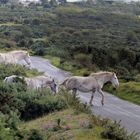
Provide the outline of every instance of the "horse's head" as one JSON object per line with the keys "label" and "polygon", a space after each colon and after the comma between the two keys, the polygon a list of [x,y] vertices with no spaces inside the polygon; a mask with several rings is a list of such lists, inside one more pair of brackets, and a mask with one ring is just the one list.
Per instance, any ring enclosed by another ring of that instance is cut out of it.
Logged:
{"label": "horse's head", "polygon": [[29,66],[31,66],[31,61],[30,56],[28,52],[25,52],[25,56],[24,59]]}
{"label": "horse's head", "polygon": [[119,86],[119,82],[117,77],[115,73],[113,72],[111,76],[111,81],[112,85],[116,88]]}
{"label": "horse's head", "polygon": [[50,87],[52,91],[56,94],[58,91],[58,89],[57,84],[56,84],[54,79],[51,79],[53,80],[49,82]]}

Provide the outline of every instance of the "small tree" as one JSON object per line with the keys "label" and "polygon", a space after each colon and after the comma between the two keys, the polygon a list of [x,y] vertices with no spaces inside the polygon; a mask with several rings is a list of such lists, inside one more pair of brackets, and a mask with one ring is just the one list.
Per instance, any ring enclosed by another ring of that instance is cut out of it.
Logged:
{"label": "small tree", "polygon": [[77,54],[75,57],[75,60],[83,66],[85,66],[90,67],[92,60],[91,56],[85,54],[79,53],[81,54]]}

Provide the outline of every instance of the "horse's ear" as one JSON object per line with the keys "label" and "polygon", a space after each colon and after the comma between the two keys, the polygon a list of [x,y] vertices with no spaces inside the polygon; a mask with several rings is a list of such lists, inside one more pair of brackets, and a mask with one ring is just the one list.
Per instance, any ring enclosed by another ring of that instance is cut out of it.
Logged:
{"label": "horse's ear", "polygon": [[115,76],[117,74],[114,72],[112,72],[113,76]]}

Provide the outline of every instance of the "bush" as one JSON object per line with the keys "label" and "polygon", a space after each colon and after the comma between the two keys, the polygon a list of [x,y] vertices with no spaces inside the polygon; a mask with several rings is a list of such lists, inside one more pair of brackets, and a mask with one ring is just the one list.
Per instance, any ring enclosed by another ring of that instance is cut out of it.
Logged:
{"label": "bush", "polygon": [[43,140],[42,136],[38,130],[31,130],[30,132],[27,130],[23,128],[21,129],[20,130],[18,126],[20,122],[19,118],[16,113],[11,111],[9,115],[5,115],[1,113],[0,116],[0,140],[26,140],[24,139],[33,140]]}
{"label": "bush", "polygon": [[39,131],[35,129],[31,130],[31,131],[28,137],[28,140],[43,140],[43,137]]}
{"label": "bush", "polygon": [[76,59],[77,63],[79,63],[83,66],[91,67],[89,66],[91,66],[91,62],[92,62],[91,56],[84,54],[80,54],[82,53],[78,54],[75,56],[75,61]]}
{"label": "bush", "polygon": [[121,127],[120,122],[115,122],[117,121],[113,122],[114,123],[108,121],[106,125],[105,123],[104,129],[105,128],[103,132],[102,133],[102,137],[105,138],[113,140],[138,140],[139,138],[136,132],[135,134],[134,132],[130,134],[128,134],[128,133],[124,127]]}
{"label": "bush", "polygon": [[7,139],[5,140],[10,140],[14,139],[14,132],[12,131],[13,130],[8,127],[6,127],[6,123],[4,118],[5,117],[1,115],[0,118],[0,139],[2,140]]}
{"label": "bush", "polygon": [[44,41],[36,41],[31,47],[32,50],[34,51],[35,55],[42,55],[40,56],[45,55],[45,48],[47,47]]}
{"label": "bush", "polygon": [[91,113],[91,111],[89,107],[90,106],[86,106],[88,105],[86,104],[81,103],[80,98],[78,97],[73,96],[73,95],[68,92],[67,92],[62,89],[59,94],[60,94],[61,97],[65,99],[63,100],[65,100],[68,107],[72,107],[75,111],[75,113],[83,112],[87,113]]}
{"label": "bush", "polygon": [[139,74],[135,76],[134,79],[136,82],[140,82],[140,74]]}
{"label": "bush", "polygon": [[35,70],[30,70],[27,68],[19,65],[7,64],[9,65],[1,64],[0,65],[0,71],[1,75],[0,76],[0,80],[4,80],[5,77],[13,75],[26,76],[26,77],[38,75],[40,74],[37,70],[33,69]]}
{"label": "bush", "polygon": [[20,114],[20,118],[25,120],[29,120],[35,118],[36,118],[45,114],[52,112],[56,110],[60,110],[67,107],[66,101],[60,96],[59,95],[55,96],[51,94],[49,90],[43,90],[37,91],[33,90],[24,90],[25,86],[25,85],[17,83],[13,84],[9,84],[1,83],[0,86],[0,111],[5,114],[9,114],[11,110],[16,111]]}
{"label": "bush", "polygon": [[45,90],[43,91],[29,91],[22,93],[18,94],[18,98],[23,101],[25,105],[23,109],[20,110],[21,115],[21,119],[26,120],[30,120],[36,118],[45,114],[47,114],[56,110],[60,110],[66,108],[67,106],[65,101],[62,97],[57,95],[57,96],[52,95],[49,91]]}
{"label": "bush", "polygon": [[1,113],[0,116],[0,139],[2,140],[6,139],[4,140],[13,140],[15,139],[20,140],[24,140],[27,134],[23,128],[22,133],[17,126],[19,123],[19,118],[16,113],[11,111],[9,115],[5,115]]}
{"label": "bush", "polygon": [[17,90],[15,85],[9,85],[2,83],[0,85],[0,111],[5,114],[9,114],[11,110],[15,111],[19,109],[22,109],[24,105],[22,101],[20,99],[16,98],[15,94],[17,93]]}

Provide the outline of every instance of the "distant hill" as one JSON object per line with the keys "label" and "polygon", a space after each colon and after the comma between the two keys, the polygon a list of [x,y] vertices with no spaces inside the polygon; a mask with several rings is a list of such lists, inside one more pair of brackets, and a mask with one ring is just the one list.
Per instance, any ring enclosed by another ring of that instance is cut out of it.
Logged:
{"label": "distant hill", "polygon": [[0,8],[0,49],[25,48],[30,49],[37,55],[46,55],[58,57],[60,61],[62,67],[63,67],[67,70],[77,69],[82,69],[81,72],[77,71],[78,74],[83,75],[88,75],[91,71],[102,70],[109,70],[118,72],[121,76],[130,75],[125,78],[129,79],[140,72],[140,7],[139,3],[133,3],[129,4],[125,3],[115,3],[111,4],[105,3],[99,3],[95,4],[90,0],[86,1],[88,2],[68,3],[57,5],[51,1],[50,3],[45,3],[41,5],[29,5],[29,7],[25,7],[21,5],[13,6],[5,5]]}

